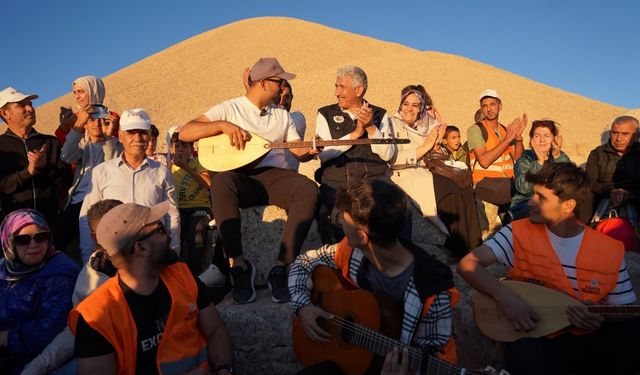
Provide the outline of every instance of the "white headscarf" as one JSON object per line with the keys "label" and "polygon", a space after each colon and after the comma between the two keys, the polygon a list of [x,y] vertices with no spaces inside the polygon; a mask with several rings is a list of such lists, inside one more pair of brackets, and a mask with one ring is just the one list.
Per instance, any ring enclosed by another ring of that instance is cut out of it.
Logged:
{"label": "white headscarf", "polygon": [[99,78],[95,76],[83,76],[78,78],[73,82],[72,87],[72,91],[74,85],[77,85],[86,91],[89,95],[89,105],[96,104],[103,104],[106,92],[105,87],[103,81]]}

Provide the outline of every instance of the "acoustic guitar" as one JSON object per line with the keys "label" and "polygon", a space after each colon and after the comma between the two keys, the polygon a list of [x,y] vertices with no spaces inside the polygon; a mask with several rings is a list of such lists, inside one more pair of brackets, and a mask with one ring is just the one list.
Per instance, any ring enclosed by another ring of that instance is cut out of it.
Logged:
{"label": "acoustic guitar", "polygon": [[229,171],[247,166],[259,160],[267,154],[271,149],[281,149],[332,146],[383,144],[403,144],[410,143],[409,139],[392,138],[341,140],[324,140],[289,142],[271,142],[253,133],[250,132],[250,138],[245,144],[244,150],[239,150],[230,144],[230,139],[226,134],[222,133],[215,136],[203,138],[198,141],[198,157],[200,164],[209,170],[215,172]]}
{"label": "acoustic guitar", "polygon": [[[482,333],[493,340],[504,342],[512,342],[524,337],[542,337],[554,333],[570,326],[566,311],[568,306],[582,304],[579,300],[561,292],[539,285],[531,283],[504,279],[501,283],[522,298],[538,315],[540,319],[536,324],[536,329],[528,332],[516,331],[511,322],[503,313],[494,299],[482,293],[476,295],[474,301],[474,314],[477,325]],[[588,311],[596,313],[615,316],[640,314],[640,305],[587,305]]]}
{"label": "acoustic guitar", "polygon": [[[319,325],[332,336],[329,343],[316,343],[309,338],[298,319],[293,320],[292,334],[294,350],[300,362],[306,365],[312,365],[329,360],[337,363],[344,372],[349,375],[374,374],[379,375],[386,355],[395,348],[406,347],[393,337],[399,337],[401,326],[401,309],[396,302],[364,290],[355,288],[350,284],[336,271],[326,266],[319,266],[314,269],[313,279],[312,302],[335,316],[332,320],[320,320]],[[504,371],[497,372],[490,366],[483,370],[460,369],[447,362],[432,356],[424,356],[422,349],[410,347],[408,348],[410,368],[419,370],[423,361],[427,361],[427,375],[478,374],[509,375]]]}

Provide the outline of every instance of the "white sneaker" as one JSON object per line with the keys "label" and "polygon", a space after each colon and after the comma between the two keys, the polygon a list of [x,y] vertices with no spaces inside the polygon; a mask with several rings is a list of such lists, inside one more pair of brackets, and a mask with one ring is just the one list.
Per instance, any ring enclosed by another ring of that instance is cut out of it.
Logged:
{"label": "white sneaker", "polygon": [[209,287],[225,285],[226,281],[226,276],[222,273],[218,267],[211,263],[208,268],[199,275],[198,277],[203,283]]}

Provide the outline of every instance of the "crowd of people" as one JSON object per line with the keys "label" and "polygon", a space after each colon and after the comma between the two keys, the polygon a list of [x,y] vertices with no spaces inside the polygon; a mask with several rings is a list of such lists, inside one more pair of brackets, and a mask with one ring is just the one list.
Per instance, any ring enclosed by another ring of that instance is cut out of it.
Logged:
{"label": "crowd of people", "polygon": [[[303,113],[292,111],[294,73],[287,72],[275,58],[261,58],[241,76],[246,94],[217,104],[167,133],[167,155],[156,151],[160,131],[144,109],[136,108],[117,113],[104,106],[107,90],[101,78],[83,75],[71,84],[76,109],[61,107],[60,123],[53,136],[37,132],[35,98],[12,87],[0,91],[0,117],[8,128],[0,137],[0,205],[2,258],[0,262],[0,372],[14,374],[234,374],[231,338],[206,288],[230,280],[232,300],[241,305],[256,300],[255,265],[243,255],[240,208],[271,204],[287,210],[279,252],[267,277],[273,302],[291,302],[293,312],[312,341],[327,342],[332,337],[317,322],[334,316],[311,303],[312,275],[318,264],[335,269],[353,286],[391,297],[403,311],[400,342],[455,365],[456,360],[452,312],[459,297],[450,267],[412,242],[411,210],[415,210],[446,237],[444,248],[464,279],[474,288],[494,298],[516,330],[531,331],[539,318],[527,303],[496,281],[484,268],[496,262],[505,266],[511,278],[535,282],[571,295],[579,301],[566,312],[572,328],[544,338],[519,340],[507,346],[505,362],[511,374],[556,373],[601,373],[612,363],[618,373],[635,373],[640,369],[624,339],[640,334],[640,319],[608,321],[579,303],[631,304],[636,301],[620,242],[589,227],[614,210],[637,229],[640,194],[638,119],[623,115],[612,121],[609,140],[592,151],[584,168],[576,167],[563,150],[559,124],[549,118],[529,122],[526,113],[504,126],[499,118],[504,99],[493,89],[483,90],[464,144],[460,128],[447,122],[422,84],[409,84],[399,94],[399,105],[390,112],[365,100],[369,82],[363,69],[349,64],[336,70],[335,103],[317,109],[315,139],[338,141],[332,146],[276,148],[243,168],[221,172],[210,172],[199,163],[194,142],[209,136],[227,136],[232,147],[242,151],[255,135],[272,142],[303,142],[307,122]],[[406,351],[392,350],[381,369],[383,374],[413,373]],[[314,220],[318,223],[324,247],[303,252],[301,248]],[[325,362],[303,369],[304,374],[342,373],[337,363]],[[491,234],[485,204],[497,205],[502,228]],[[297,172],[300,161],[321,160],[313,180]],[[219,254],[226,264],[212,263],[213,227],[217,230]],[[523,134],[529,128],[529,149],[525,149]]]}

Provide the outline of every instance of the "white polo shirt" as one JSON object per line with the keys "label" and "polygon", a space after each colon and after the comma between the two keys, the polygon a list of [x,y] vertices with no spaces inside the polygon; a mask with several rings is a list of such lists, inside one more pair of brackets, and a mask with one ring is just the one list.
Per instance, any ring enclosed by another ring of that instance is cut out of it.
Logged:
{"label": "white polo shirt", "polygon": [[[230,122],[240,127],[245,130],[252,132],[271,142],[290,142],[300,140],[294,123],[290,115],[285,109],[272,105],[268,106],[266,111],[261,114],[261,110],[256,106],[245,96],[236,98],[225,101],[207,110],[204,114],[210,121],[218,121],[222,120]],[[267,154],[255,168],[271,167],[288,168],[283,149],[273,149]]]}

